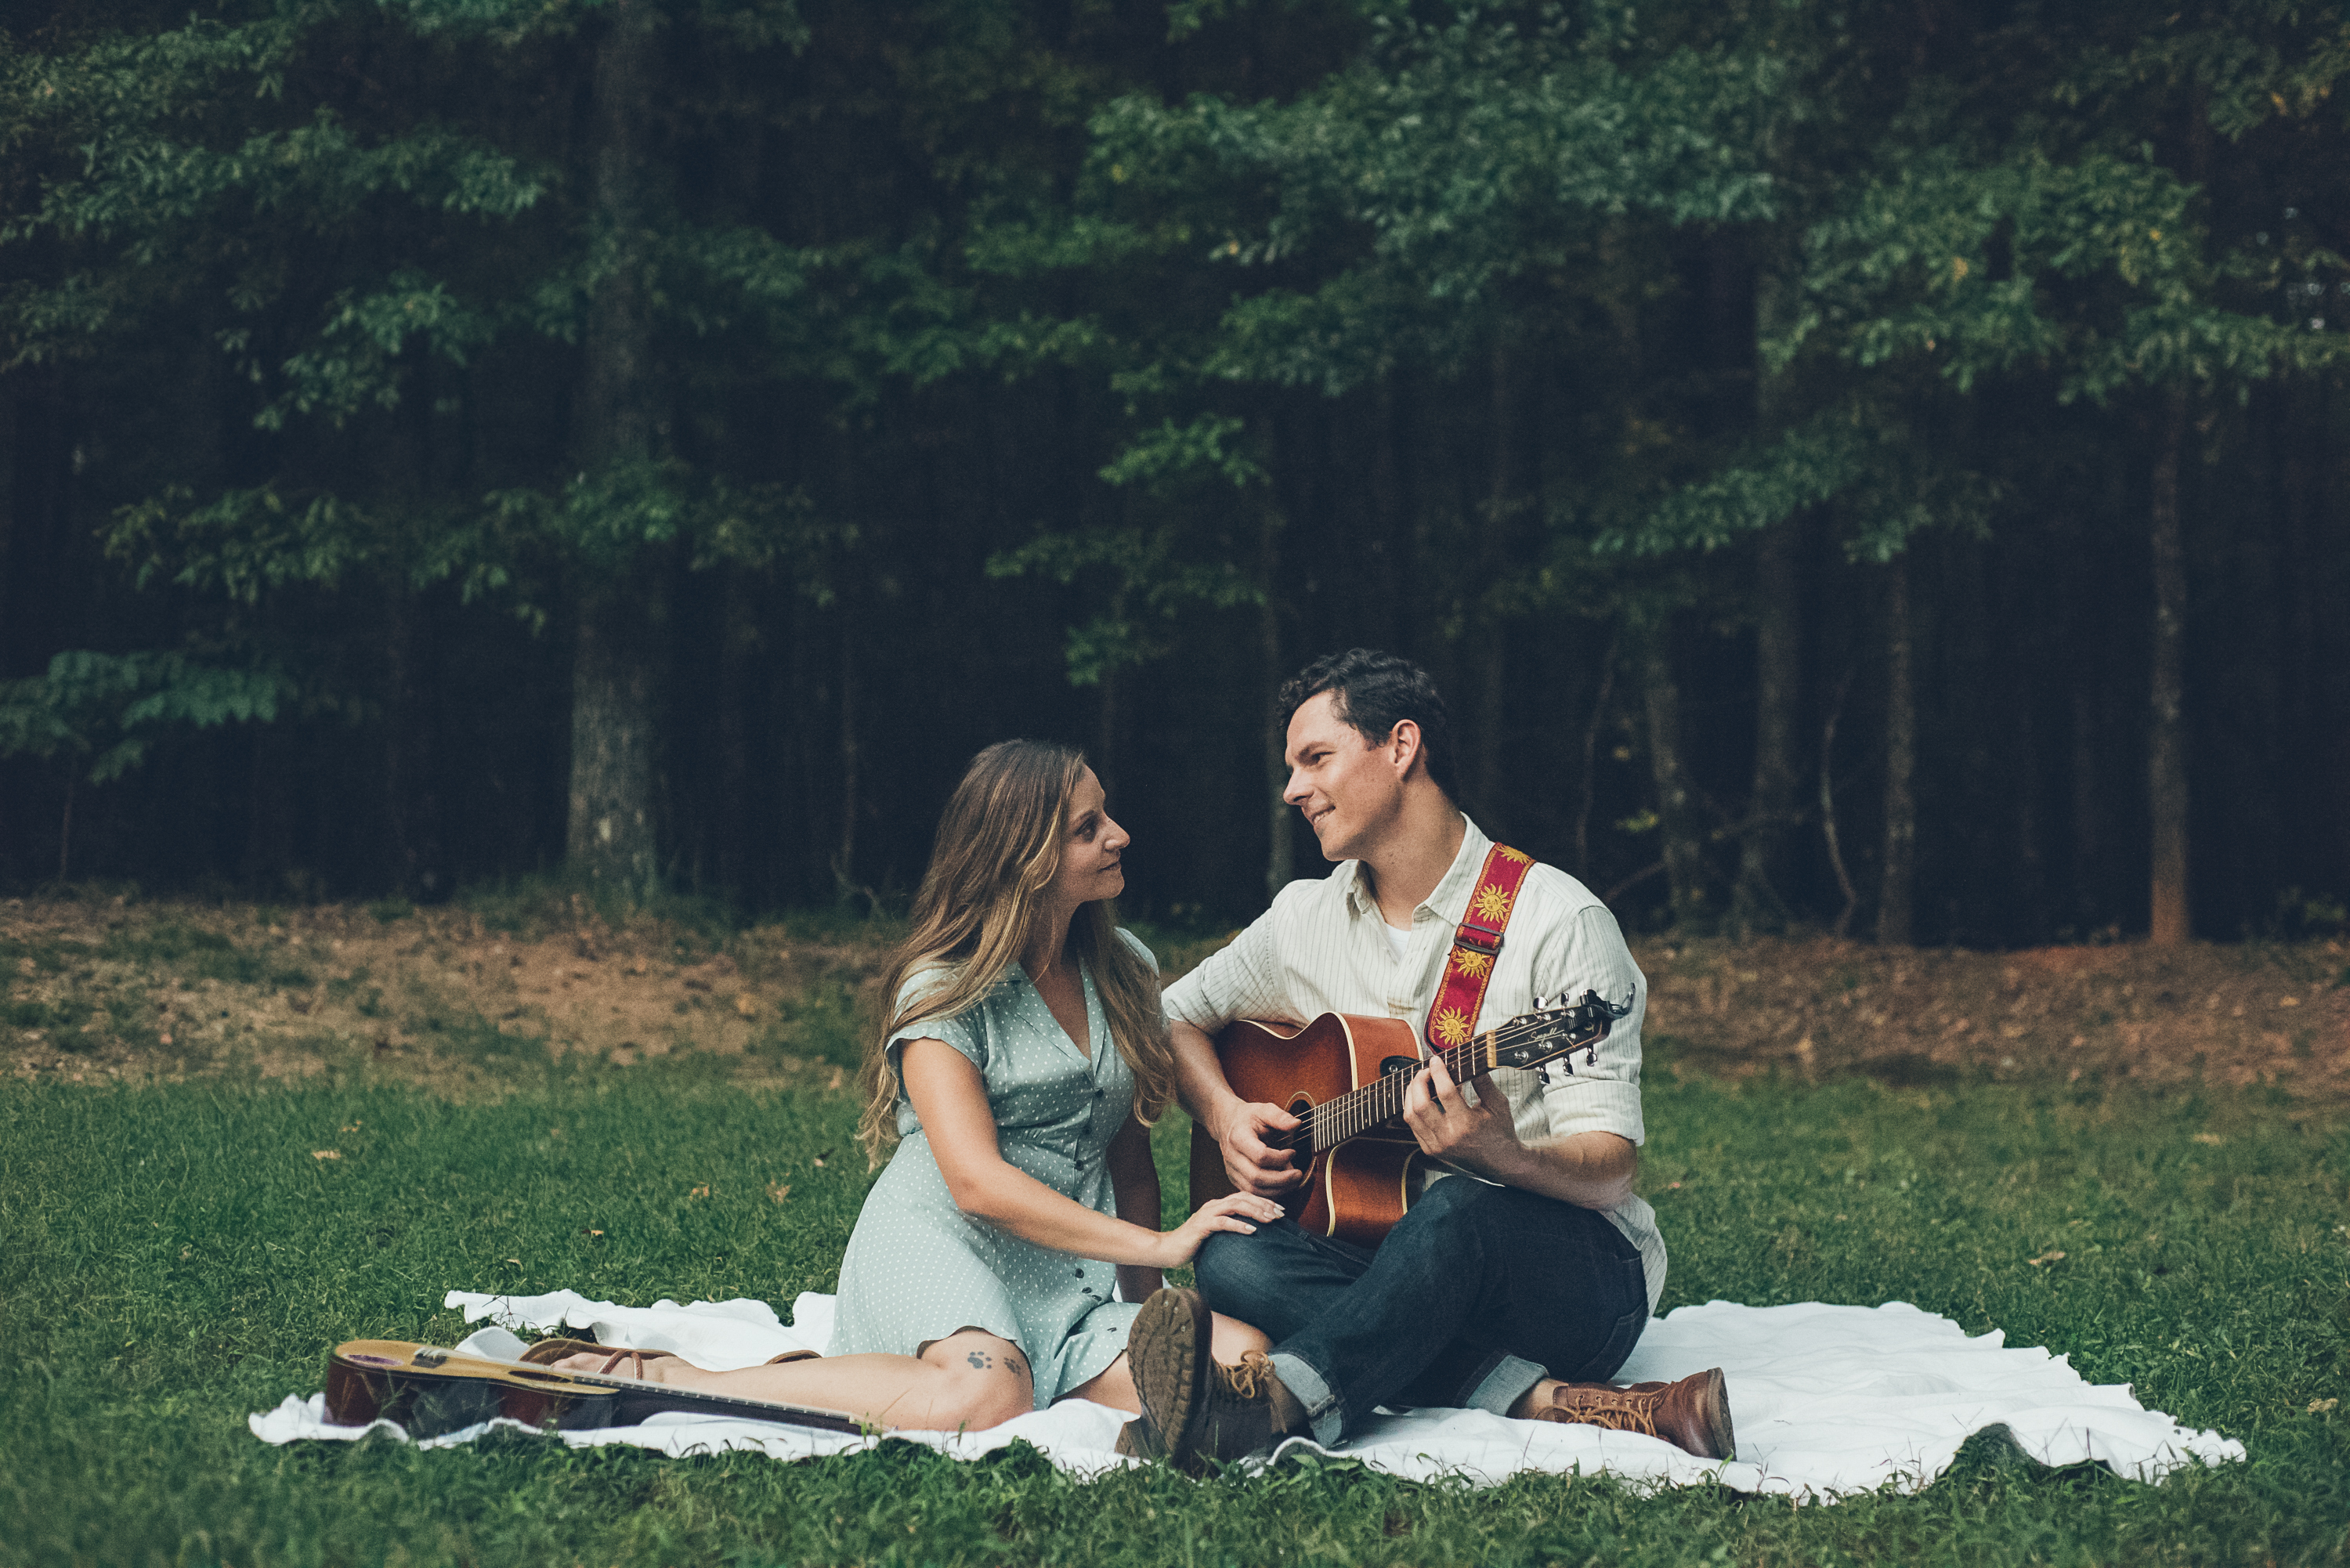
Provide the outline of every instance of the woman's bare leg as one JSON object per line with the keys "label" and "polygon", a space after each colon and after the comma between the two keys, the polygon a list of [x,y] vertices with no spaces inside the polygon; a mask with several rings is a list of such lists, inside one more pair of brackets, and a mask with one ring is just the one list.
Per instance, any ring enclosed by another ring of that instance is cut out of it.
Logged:
{"label": "woman's bare leg", "polygon": [[[820,1358],[724,1371],[703,1370],[675,1355],[647,1359],[643,1366],[646,1380],[679,1387],[833,1410],[858,1417],[881,1429],[980,1430],[1033,1409],[1033,1383],[1025,1355],[1017,1346],[978,1330],[966,1330],[931,1344],[920,1357],[879,1354]],[[597,1371],[610,1357],[606,1353],[566,1357],[555,1365],[563,1370]]]}
{"label": "woman's bare leg", "polygon": [[[1138,1415],[1141,1405],[1134,1386],[1127,1355],[1121,1354],[1106,1370],[1060,1398],[1080,1398]],[[1269,1351],[1271,1341],[1261,1330],[1220,1314],[1212,1314],[1211,1354],[1219,1364],[1236,1366],[1247,1354]]]}

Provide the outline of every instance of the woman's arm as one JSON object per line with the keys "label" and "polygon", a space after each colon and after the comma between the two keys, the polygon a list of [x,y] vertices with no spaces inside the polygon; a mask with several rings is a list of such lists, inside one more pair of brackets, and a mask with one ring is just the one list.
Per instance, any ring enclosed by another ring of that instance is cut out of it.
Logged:
{"label": "woman's arm", "polygon": [[1278,1206],[1241,1194],[1204,1207],[1176,1231],[1162,1232],[1092,1210],[1003,1161],[983,1078],[974,1064],[941,1041],[921,1038],[906,1042],[899,1073],[958,1210],[1036,1244],[1118,1265],[1160,1269],[1186,1264],[1206,1235],[1217,1231],[1253,1231],[1253,1220],[1278,1218]]}
{"label": "woman's arm", "polygon": [[[1163,1220],[1161,1186],[1150,1147],[1149,1130],[1130,1116],[1108,1146],[1105,1162],[1114,1193],[1118,1217],[1156,1232]],[[1120,1296],[1126,1301],[1139,1303],[1164,1284],[1159,1269],[1139,1265],[1121,1265],[1118,1272]]]}

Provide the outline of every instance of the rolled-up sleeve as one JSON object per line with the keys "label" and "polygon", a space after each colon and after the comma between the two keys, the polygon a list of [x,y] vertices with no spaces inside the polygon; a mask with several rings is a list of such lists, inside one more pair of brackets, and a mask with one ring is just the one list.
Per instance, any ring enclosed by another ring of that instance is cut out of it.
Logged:
{"label": "rolled-up sleeve", "polygon": [[1586,990],[1618,1006],[1630,999],[1630,1012],[1616,1020],[1588,1064],[1583,1049],[1571,1054],[1572,1073],[1553,1063],[1542,1098],[1552,1135],[1558,1137],[1586,1131],[1611,1131],[1638,1146],[1646,1140],[1640,1093],[1641,1037],[1648,988],[1613,916],[1605,907],[1594,903],[1551,929],[1535,960],[1535,985],[1540,995],[1565,993],[1569,1003],[1579,1002]]}
{"label": "rolled-up sleeve", "polygon": [[1274,925],[1283,905],[1279,899],[1233,939],[1163,992],[1163,1006],[1170,1022],[1189,1023],[1212,1036],[1233,1020],[1245,1017],[1286,1018],[1292,1010],[1286,992],[1280,982],[1281,970]]}

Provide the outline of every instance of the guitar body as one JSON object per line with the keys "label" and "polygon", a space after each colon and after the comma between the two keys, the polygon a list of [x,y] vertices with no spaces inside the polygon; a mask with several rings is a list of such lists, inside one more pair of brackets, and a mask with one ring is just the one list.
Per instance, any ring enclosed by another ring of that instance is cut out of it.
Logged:
{"label": "guitar body", "polygon": [[861,1431],[859,1422],[841,1413],[669,1387],[660,1384],[581,1374],[401,1342],[364,1340],[343,1343],[328,1354],[324,1405],[328,1424],[363,1427],[380,1419],[391,1421],[417,1438],[430,1438],[503,1417],[542,1429],[572,1430],[639,1424],[651,1415],[671,1411],[752,1419],[841,1432]]}
{"label": "guitar body", "polygon": [[[1405,1020],[1326,1012],[1303,1025],[1242,1020],[1231,1024],[1217,1037],[1217,1054],[1228,1081],[1243,1100],[1277,1105],[1295,1115],[1377,1081],[1395,1064],[1416,1065],[1419,1054],[1416,1033]],[[1363,1247],[1375,1247],[1407,1210],[1425,1158],[1408,1129],[1397,1125],[1372,1128],[1312,1158],[1308,1181],[1284,1201],[1288,1215],[1307,1230]],[[1191,1198],[1194,1206],[1234,1191],[1223,1167],[1221,1147],[1195,1123],[1191,1151]]]}

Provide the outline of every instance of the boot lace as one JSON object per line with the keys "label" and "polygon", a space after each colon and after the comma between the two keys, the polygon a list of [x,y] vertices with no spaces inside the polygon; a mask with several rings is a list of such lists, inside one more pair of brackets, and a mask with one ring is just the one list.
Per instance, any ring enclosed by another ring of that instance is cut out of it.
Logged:
{"label": "boot lace", "polygon": [[1659,1435],[1654,1417],[1658,1401],[1653,1395],[1635,1395],[1613,1391],[1607,1394],[1578,1392],[1571,1395],[1564,1392],[1555,1397],[1553,1408],[1556,1418],[1573,1423],[1593,1425],[1607,1429],[1632,1432],[1654,1437]]}
{"label": "boot lace", "polygon": [[1252,1351],[1245,1354],[1238,1366],[1223,1368],[1232,1391],[1242,1398],[1251,1400],[1270,1399],[1279,1379],[1269,1356],[1262,1352]]}

